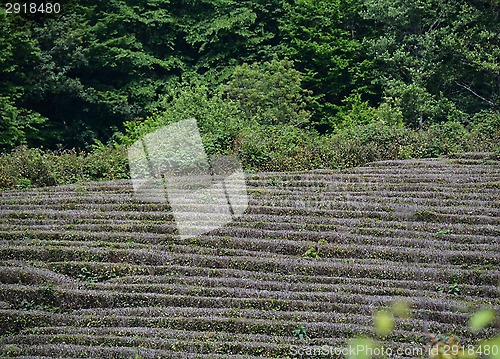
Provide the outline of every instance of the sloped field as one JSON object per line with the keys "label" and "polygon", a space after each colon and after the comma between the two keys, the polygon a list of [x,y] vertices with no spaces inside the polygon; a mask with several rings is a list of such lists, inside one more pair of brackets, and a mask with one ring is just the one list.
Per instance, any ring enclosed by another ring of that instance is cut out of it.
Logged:
{"label": "sloped field", "polygon": [[[381,341],[389,348],[423,347],[427,331],[457,334],[467,343],[478,338],[467,330],[467,320],[474,309],[484,306],[500,309],[498,286],[500,277],[500,161],[480,158],[464,158],[452,160],[387,161],[341,172],[323,170],[304,173],[275,173],[247,175],[250,206],[242,217],[227,226],[198,237],[181,240],[175,234],[171,211],[163,205],[135,201],[129,181],[122,181],[5,192],[0,194],[0,344],[6,357],[134,358],[135,352],[144,358],[247,358],[292,356],[291,345],[328,346],[343,347],[348,339],[359,334],[373,335],[373,313],[399,299],[411,303],[411,318],[397,320],[395,330]],[[300,324],[306,328],[310,339],[294,339],[293,332]],[[495,328],[478,333],[483,338],[495,335]]]}

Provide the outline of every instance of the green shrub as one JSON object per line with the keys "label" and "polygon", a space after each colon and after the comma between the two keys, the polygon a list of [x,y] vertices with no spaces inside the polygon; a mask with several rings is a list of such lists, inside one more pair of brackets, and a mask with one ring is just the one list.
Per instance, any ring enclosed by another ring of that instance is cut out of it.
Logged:
{"label": "green shrub", "polygon": [[438,286],[436,288],[437,292],[442,293],[443,293],[455,296],[459,296],[461,291],[461,288],[458,283],[454,282],[454,283],[448,285],[447,288],[442,288],[444,287]]}
{"label": "green shrub", "polygon": [[374,122],[368,124],[349,127],[330,136],[331,145],[336,157],[336,163],[341,167],[349,167],[361,165],[372,161],[392,159],[403,159],[420,157],[422,149],[421,139],[418,132],[404,127],[391,126],[382,122]]}
{"label": "green shrub", "polygon": [[468,127],[471,134],[471,143],[475,151],[493,151],[500,152],[500,113],[491,111],[492,112],[484,111],[476,114],[472,119]]}
{"label": "green shrub", "polygon": [[392,103],[388,99],[377,108],[370,106],[368,102],[361,99],[361,94],[357,93],[350,96],[344,100],[345,106],[342,107],[341,110],[337,116],[338,120],[334,121],[337,123],[336,128],[341,130],[355,127],[357,126],[377,123],[385,125],[390,125],[394,127],[403,127],[403,116],[400,108]]}
{"label": "green shrub", "polygon": [[19,147],[8,153],[0,155],[0,188],[18,187],[22,188],[34,186],[48,186],[73,183],[83,181],[106,179],[120,179],[128,177],[126,150],[122,148],[107,147],[103,145],[95,148],[93,152],[89,153],[72,150],[62,150],[54,151],[35,148]]}
{"label": "green shrub", "polygon": [[333,161],[334,155],[325,138],[313,131],[308,131],[289,125],[283,125],[281,126],[253,126],[242,131],[233,149],[241,160],[244,168],[256,171],[296,171],[327,167],[330,168],[337,166]]}
{"label": "green shrub", "polygon": [[129,177],[128,171],[127,146],[142,136],[160,127],[186,118],[195,117],[199,126],[205,148],[208,155],[219,154],[238,155],[246,172],[271,171],[298,171],[322,168],[343,168],[362,165],[372,161],[432,157],[467,151],[500,151],[500,115],[495,112],[482,112],[475,115],[467,127],[458,122],[445,122],[431,125],[428,129],[415,130],[402,126],[400,112],[388,103],[375,108],[370,107],[358,97],[353,97],[350,110],[345,113],[346,117],[334,134],[322,135],[315,131],[288,124],[264,125],[255,118],[242,121],[241,110],[234,102],[223,100],[223,96],[205,88],[185,86],[177,90],[177,94],[166,103],[170,110],[142,121],[126,122],[127,134],[115,134],[116,141],[112,146],[96,143],[91,153],[74,150],[59,150],[53,151],[22,146],[0,156],[0,188],[21,188],[75,183],[81,181],[123,179]]}
{"label": "green shrub", "polygon": [[310,245],[307,250],[306,250],[302,256],[308,258],[318,259],[321,258],[322,255],[320,251],[317,247],[318,246]]}
{"label": "green shrub", "polygon": [[164,99],[162,107],[166,110],[143,120],[124,122],[125,133],[116,134],[116,144],[128,146],[132,144],[141,137],[162,127],[184,120],[195,118],[197,122],[207,154],[220,154],[227,153],[231,148],[240,129],[249,126],[249,122],[243,123],[238,109],[235,103],[222,98],[221,93],[212,91],[204,86],[183,85],[176,89],[173,97]]}
{"label": "green shrub", "polygon": [[15,149],[9,154],[0,156],[0,187],[7,187],[13,186],[26,187],[30,185],[40,186],[53,185],[57,183],[50,160],[44,155],[44,151],[40,149],[28,148],[24,146]]}
{"label": "green shrub", "polygon": [[105,179],[103,180],[124,179],[129,177],[128,166],[128,161],[126,149],[123,147],[116,147],[106,146],[100,143],[99,143],[94,146],[94,150],[90,153],[83,156],[83,160],[82,175],[83,179],[96,180]]}
{"label": "green shrub", "polygon": [[470,134],[462,124],[457,122],[444,122],[430,126],[428,130],[424,134],[424,143],[425,147],[422,154],[423,157],[436,157],[442,155],[447,155],[452,153],[468,151],[471,149],[470,142]]}

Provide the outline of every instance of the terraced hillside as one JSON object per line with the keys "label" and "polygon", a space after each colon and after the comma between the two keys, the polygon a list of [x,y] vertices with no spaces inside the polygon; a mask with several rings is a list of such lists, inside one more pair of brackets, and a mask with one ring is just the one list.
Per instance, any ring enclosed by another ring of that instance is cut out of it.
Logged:
{"label": "terraced hillside", "polygon": [[[499,310],[500,248],[500,161],[472,155],[468,158],[379,162],[344,171],[323,170],[304,173],[270,173],[247,175],[250,204],[244,215],[231,224],[198,237],[180,240],[176,235],[171,213],[165,205],[140,202],[134,198],[130,181],[105,182],[5,192],[0,194],[0,345],[3,356],[31,358],[231,358],[294,357],[290,345],[344,347],[348,339],[359,334],[373,335],[373,313],[399,299],[411,303],[411,318],[397,319],[395,330],[381,341],[389,348],[423,347],[427,332],[454,333],[468,343],[476,338],[493,336],[498,328],[485,329],[474,337],[467,328],[467,321],[473,309],[485,306]],[[293,334],[300,324],[307,329],[308,338],[297,339]]]}

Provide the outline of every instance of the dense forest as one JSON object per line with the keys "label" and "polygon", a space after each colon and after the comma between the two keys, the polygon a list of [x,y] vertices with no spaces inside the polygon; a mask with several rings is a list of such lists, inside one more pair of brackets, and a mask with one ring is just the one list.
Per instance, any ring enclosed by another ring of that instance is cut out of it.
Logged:
{"label": "dense forest", "polygon": [[[401,158],[426,157],[463,149],[498,150],[500,119],[500,48],[499,26],[500,2],[496,0],[417,0],[199,0],[103,0],[61,1],[59,13],[10,11],[3,4],[0,11],[0,147],[5,154],[16,148],[75,149],[89,151],[122,148],[143,134],[159,126],[190,117],[197,118],[209,153],[237,153],[248,169],[296,169],[350,165],[386,156]],[[357,152],[369,144],[369,154]]]}

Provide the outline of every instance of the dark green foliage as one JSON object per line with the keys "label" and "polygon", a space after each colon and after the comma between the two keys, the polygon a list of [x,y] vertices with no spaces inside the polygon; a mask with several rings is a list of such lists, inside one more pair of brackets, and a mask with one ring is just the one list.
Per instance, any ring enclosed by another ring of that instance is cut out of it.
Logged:
{"label": "dark green foliage", "polygon": [[297,61],[299,69],[306,75],[305,80],[306,88],[311,89],[314,95],[315,103],[314,107],[317,112],[315,116],[315,121],[318,125],[332,126],[331,116],[335,114],[343,99],[348,96],[354,91],[366,91],[366,85],[368,81],[371,64],[370,60],[363,58],[362,44],[356,33],[354,26],[358,19],[356,12],[356,2],[352,1],[327,0],[313,1],[294,0],[285,3],[283,16],[279,20],[281,30],[285,40],[284,51],[287,56]]}
{"label": "dark green foliage", "polygon": [[[0,70],[5,76],[0,80],[8,85],[6,93],[0,93],[5,125],[11,131],[0,136],[0,147],[9,148],[27,141],[31,144],[54,147],[59,143],[75,147],[89,147],[95,139],[109,139],[115,130],[120,128],[123,122],[152,115],[160,108],[160,95],[169,93],[181,75],[186,78],[210,70],[221,70],[244,61],[267,59],[273,52],[269,47],[275,43],[277,27],[272,18],[280,2],[234,1],[210,1],[198,3],[182,0],[172,2],[161,0],[152,3],[116,0],[96,4],[92,1],[64,4],[59,16],[44,16],[34,19],[5,14],[2,6],[2,27],[0,31],[5,48],[0,55],[3,64]],[[31,124],[36,124],[37,135],[27,138],[23,131]],[[49,119],[41,126],[43,118]]]}
{"label": "dark green foliage", "polygon": [[25,99],[30,90],[33,80],[31,70],[40,60],[41,54],[29,28],[20,16],[7,16],[2,5],[0,12],[0,148],[10,149],[17,145],[26,143],[37,135],[36,128],[47,120],[45,118],[25,105]]}
{"label": "dark green foliage", "polygon": [[[88,146],[97,138],[105,139],[111,137],[113,127],[120,127],[123,121],[150,114],[156,105],[158,92],[167,86],[169,77],[174,75],[173,70],[182,66],[182,60],[175,57],[173,51],[166,51],[172,24],[168,15],[131,5],[123,1],[112,1],[95,7],[84,2],[66,9],[63,15],[46,21],[38,26],[34,34],[42,53],[35,84],[27,100],[30,107],[50,119],[44,128],[40,143],[53,146],[57,143],[66,143],[72,146]],[[151,31],[161,31],[164,35],[161,44]],[[167,4],[161,1],[158,6],[162,7]]]}
{"label": "dark green foliage", "polygon": [[443,293],[448,294],[454,296],[459,296],[461,292],[461,288],[459,284],[455,282],[451,284],[444,288],[440,286],[439,285],[436,289],[439,293]]}
{"label": "dark green foliage", "polygon": [[307,329],[302,325],[298,325],[298,326],[293,332],[293,336],[298,339],[309,339],[309,337],[307,333]]}
{"label": "dark green foliage", "polygon": [[195,70],[222,69],[228,65],[233,65],[244,62],[266,59],[275,51],[272,46],[278,43],[277,35],[276,16],[280,15],[281,1],[245,0],[236,2],[231,0],[224,0],[220,1],[210,0],[199,3],[181,0],[173,8],[175,22],[181,30],[178,41],[185,46],[177,49],[187,55]]}
{"label": "dark green foliage", "polygon": [[380,84],[386,97],[396,102],[403,112],[405,122],[412,126],[421,127],[426,123],[450,120],[459,121],[482,109],[486,109],[498,111],[498,76],[500,71],[497,61],[499,50],[498,23],[499,5],[496,1],[468,2],[460,0],[448,1],[425,0],[411,3],[389,0],[367,0],[363,2],[362,17],[371,24],[371,29],[365,43],[369,56],[376,61],[376,82]]}

